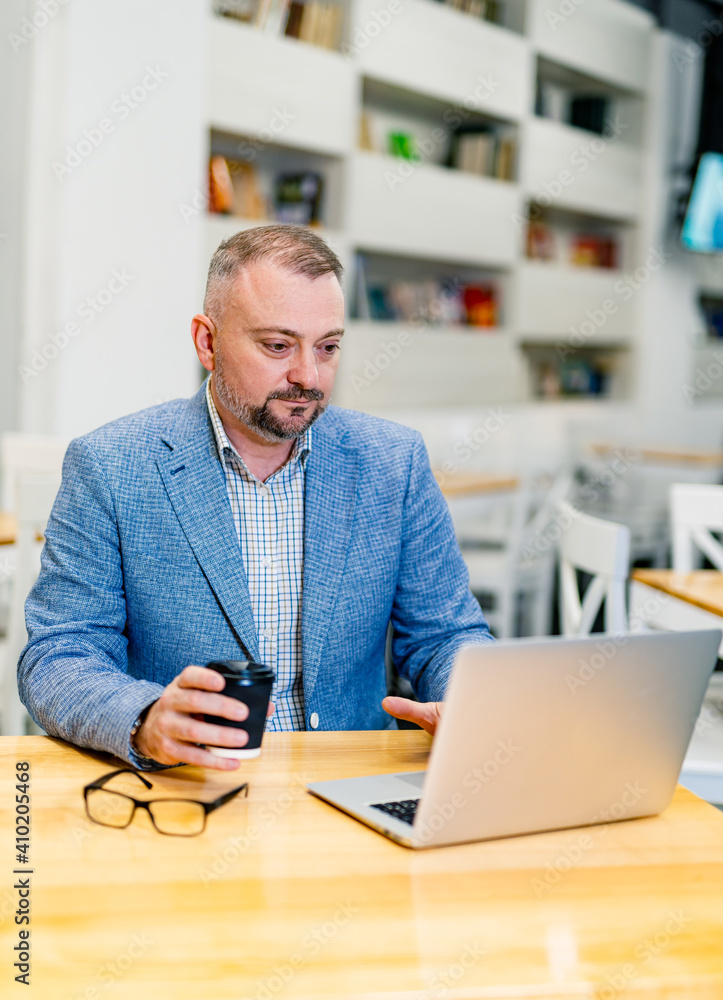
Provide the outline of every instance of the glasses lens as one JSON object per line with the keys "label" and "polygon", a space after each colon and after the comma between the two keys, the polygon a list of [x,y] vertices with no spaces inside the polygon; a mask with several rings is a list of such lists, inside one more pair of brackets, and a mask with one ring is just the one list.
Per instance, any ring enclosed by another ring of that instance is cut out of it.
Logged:
{"label": "glasses lens", "polygon": [[89,789],[86,800],[88,816],[96,823],[112,827],[123,828],[129,824],[135,807],[133,801],[124,795],[103,789]]}
{"label": "glasses lens", "polygon": [[204,829],[205,821],[205,810],[200,803],[187,800],[169,799],[165,800],[157,800],[149,804],[149,808],[156,826],[160,832],[172,835],[190,836],[199,833]]}

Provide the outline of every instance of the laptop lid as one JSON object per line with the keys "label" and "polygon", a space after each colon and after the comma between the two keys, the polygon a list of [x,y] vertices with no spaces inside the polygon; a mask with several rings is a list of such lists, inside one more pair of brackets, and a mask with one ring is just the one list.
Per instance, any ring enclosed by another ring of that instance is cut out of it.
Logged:
{"label": "laptop lid", "polygon": [[720,629],[685,633],[597,634],[586,638],[514,640],[462,648],[457,657],[431,754],[411,837],[412,846],[424,847],[598,823],[659,813],[669,805],[722,639]]}

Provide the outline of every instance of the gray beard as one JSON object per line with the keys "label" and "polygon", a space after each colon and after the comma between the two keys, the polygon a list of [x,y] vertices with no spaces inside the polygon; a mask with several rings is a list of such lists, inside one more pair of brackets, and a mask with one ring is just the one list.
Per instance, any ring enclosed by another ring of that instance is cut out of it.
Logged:
{"label": "gray beard", "polygon": [[[324,396],[317,390],[291,389],[270,394],[262,406],[253,406],[241,398],[234,386],[225,379],[222,366],[217,355],[214,373],[215,386],[220,403],[242,423],[264,440],[273,443],[297,438],[304,434],[324,411],[326,407],[319,402],[319,398]],[[269,402],[277,398],[308,400],[316,400],[317,403],[302,425],[285,421],[274,416],[269,407]]]}

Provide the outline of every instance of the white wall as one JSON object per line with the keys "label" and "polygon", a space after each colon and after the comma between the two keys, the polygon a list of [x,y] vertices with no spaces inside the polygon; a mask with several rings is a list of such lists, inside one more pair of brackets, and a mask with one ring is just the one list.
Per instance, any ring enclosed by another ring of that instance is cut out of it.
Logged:
{"label": "white wall", "polygon": [[[28,320],[22,351],[22,429],[76,435],[127,412],[176,396],[190,394],[198,384],[198,365],[189,336],[190,319],[200,306],[202,263],[199,258],[202,212],[185,221],[181,209],[198,202],[205,185],[206,134],[203,128],[205,0],[74,0],[32,40],[33,97],[30,109],[31,145],[25,309]],[[39,369],[43,360],[34,350],[53,355],[52,335],[62,346],[41,371],[31,375],[33,357]],[[85,156],[67,159],[67,145],[77,149]],[[73,334],[64,348],[62,330]],[[127,92],[134,107],[123,101]]]}

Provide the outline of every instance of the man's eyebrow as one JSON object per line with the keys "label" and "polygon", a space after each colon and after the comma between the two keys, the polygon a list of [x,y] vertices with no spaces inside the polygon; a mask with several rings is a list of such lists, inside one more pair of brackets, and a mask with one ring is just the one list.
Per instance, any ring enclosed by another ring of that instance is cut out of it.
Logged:
{"label": "man's eyebrow", "polygon": [[[297,339],[305,339],[298,332],[287,328],[277,327],[264,327],[262,328],[250,328],[249,332],[255,334],[274,333],[293,337]],[[335,336],[343,336],[345,332],[344,327],[330,331],[318,339],[324,339]]]}

